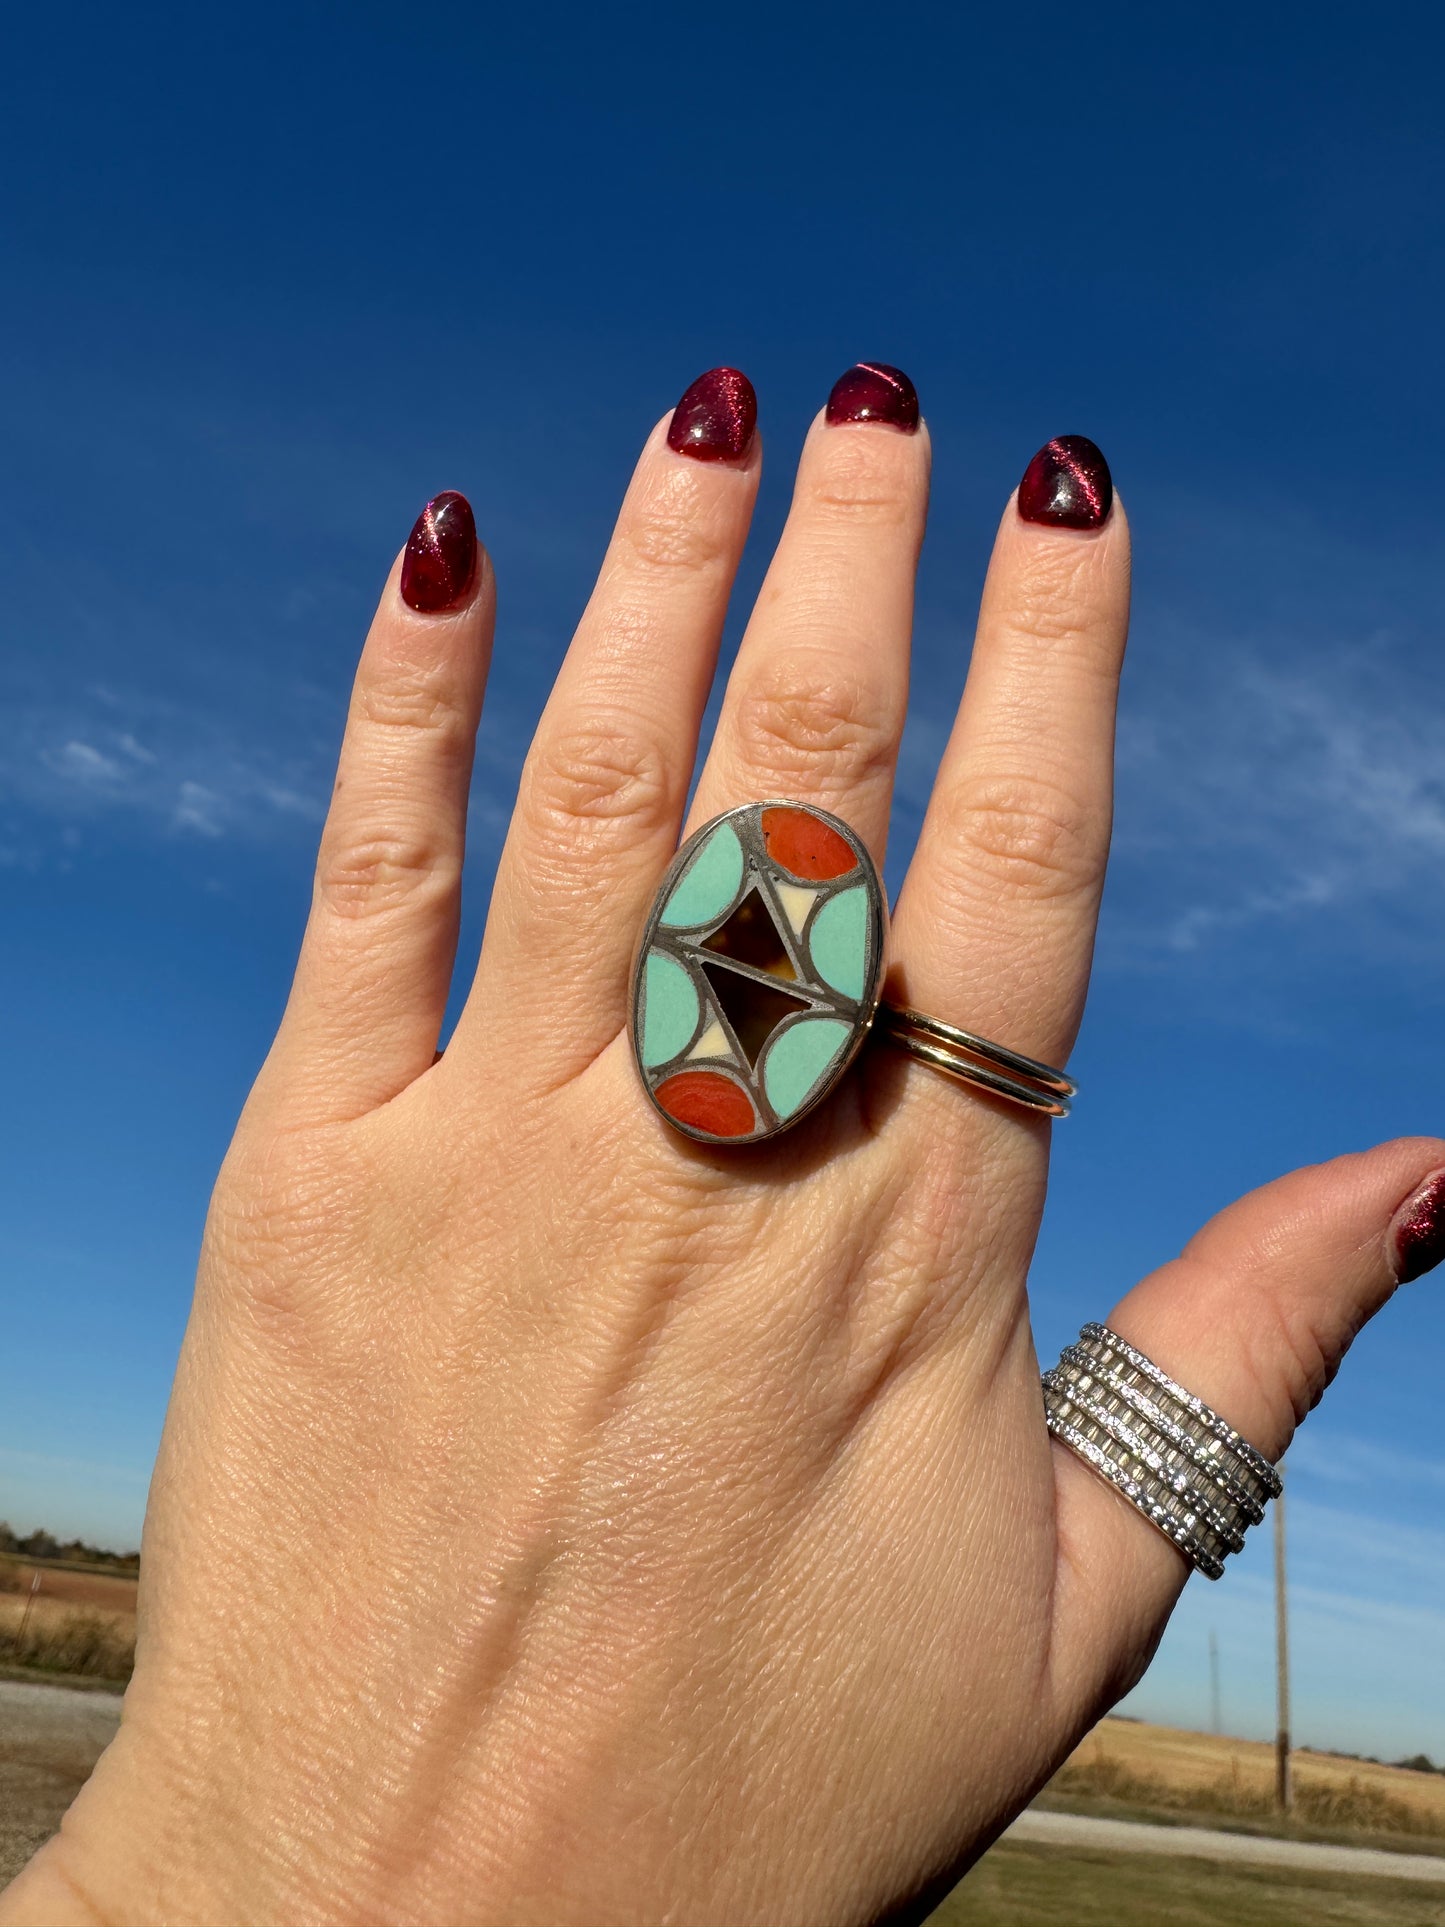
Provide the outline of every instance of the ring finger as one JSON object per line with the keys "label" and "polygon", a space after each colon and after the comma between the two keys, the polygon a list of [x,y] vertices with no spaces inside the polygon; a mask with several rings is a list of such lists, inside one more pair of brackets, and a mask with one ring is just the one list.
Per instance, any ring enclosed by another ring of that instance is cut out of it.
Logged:
{"label": "ring finger", "polygon": [[1030,465],[1001,525],[987,579],[967,685],[895,918],[892,955],[901,962],[898,987],[909,1003],[1034,1056],[1058,1063],[1071,1048],[1086,988],[1111,827],[1114,724],[1129,605],[1129,538],[1104,457],[1085,437],[1050,441]]}

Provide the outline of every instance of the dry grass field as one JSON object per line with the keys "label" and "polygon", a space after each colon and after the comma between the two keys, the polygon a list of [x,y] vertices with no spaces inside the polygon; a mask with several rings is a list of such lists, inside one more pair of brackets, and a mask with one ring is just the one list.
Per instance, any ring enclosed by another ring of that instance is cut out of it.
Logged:
{"label": "dry grass field", "polygon": [[[49,1674],[121,1682],[129,1678],[134,1656],[136,1580],[131,1577],[62,1569],[8,1558],[0,1559],[0,1667],[22,1675]],[[38,1574],[40,1586],[32,1594],[32,1585]]]}
{"label": "dry grass field", "polygon": [[27,1593],[36,1572],[40,1575],[40,1597],[103,1611],[134,1616],[138,1581],[133,1576],[115,1575],[43,1565],[38,1566],[20,1559],[0,1559],[0,1591]]}
{"label": "dry grass field", "polygon": [[1207,1825],[1245,1825],[1297,1835],[1445,1853],[1445,1776],[1323,1754],[1297,1751],[1292,1757],[1296,1809],[1289,1827],[1280,1827],[1274,1805],[1274,1752],[1271,1745],[1107,1718],[1088,1736],[1042,1795],[1038,1804],[1084,1811],[1192,1821]]}

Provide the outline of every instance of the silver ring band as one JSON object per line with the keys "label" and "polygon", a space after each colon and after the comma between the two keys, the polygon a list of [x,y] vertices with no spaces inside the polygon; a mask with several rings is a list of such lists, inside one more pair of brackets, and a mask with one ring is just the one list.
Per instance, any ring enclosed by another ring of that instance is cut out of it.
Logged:
{"label": "silver ring band", "polygon": [[949,1076],[1037,1112],[1059,1118],[1067,1116],[1077,1088],[1067,1076],[1052,1067],[917,1010],[885,1001],[880,1004],[875,1024],[879,1033],[912,1057]]}
{"label": "silver ring band", "polygon": [[1247,1529],[1262,1519],[1266,1503],[1283,1489],[1276,1468],[1218,1414],[1106,1326],[1091,1322],[1042,1379],[1048,1431],[1127,1498],[1195,1567],[1213,1580],[1222,1576],[1225,1558],[1241,1549]]}

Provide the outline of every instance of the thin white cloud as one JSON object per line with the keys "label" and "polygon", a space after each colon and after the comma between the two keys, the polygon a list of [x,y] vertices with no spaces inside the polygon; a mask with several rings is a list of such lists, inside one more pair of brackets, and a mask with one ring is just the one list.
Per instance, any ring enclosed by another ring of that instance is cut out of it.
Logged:
{"label": "thin white cloud", "polygon": [[1290,1518],[1295,1560],[1308,1583],[1338,1588],[1342,1580],[1353,1583],[1350,1595],[1360,1602],[1445,1597],[1445,1535],[1424,1525],[1408,1525],[1362,1512],[1295,1501]]}
{"label": "thin white cloud", "polygon": [[[1208,959],[1267,932],[1273,951],[1297,938],[1323,956],[1399,944],[1418,932],[1421,953],[1445,934],[1445,685],[1417,673],[1408,647],[1388,637],[1367,637],[1350,647],[1289,635],[1249,642],[1197,636],[1172,639],[1168,650],[1139,651],[1140,666],[1126,676],[1117,752],[1119,793],[1110,888],[1099,959],[1113,969],[1156,968],[1195,952]],[[899,769],[899,809],[907,828],[920,817],[952,722],[950,713],[915,705]],[[916,688],[925,688],[927,662],[951,659],[952,650],[925,636]]]}
{"label": "thin white cloud", "polygon": [[181,783],[172,820],[176,828],[193,831],[206,836],[221,836],[224,827],[220,815],[222,800],[218,793],[204,785],[187,780]]}
{"label": "thin white cloud", "polygon": [[60,700],[41,692],[24,694],[0,715],[0,815],[8,803],[15,820],[0,823],[7,861],[34,866],[58,845],[74,848],[87,821],[127,822],[144,834],[207,838],[293,836],[299,823],[311,826],[324,815],[333,745],[318,736],[312,721],[316,705],[298,701],[299,718],[253,720],[211,713],[199,706],[98,686]]}
{"label": "thin white cloud", "polygon": [[1120,807],[1116,824],[1114,887],[1104,934],[1104,959],[1117,967],[1179,953],[1217,950],[1267,924],[1278,937],[1297,929],[1335,955],[1409,942],[1412,930],[1428,947],[1445,931],[1445,890],[1440,887],[1445,841],[1445,704],[1432,683],[1409,675],[1405,661],[1376,639],[1355,651],[1313,652],[1308,669],[1274,667],[1261,650],[1219,650],[1165,678],[1160,674],[1129,700],[1119,744]]}
{"label": "thin white cloud", "polygon": [[126,772],[122,764],[85,741],[72,739],[53,749],[46,749],[42,754],[46,766],[62,779],[87,786],[116,784],[124,779]]}
{"label": "thin white cloud", "polygon": [[1324,1483],[1383,1489],[1418,1487],[1433,1489],[1445,1488],[1445,1461],[1429,1459],[1351,1435],[1330,1431],[1315,1436],[1307,1426],[1298,1433],[1289,1451],[1290,1476],[1302,1473]]}
{"label": "thin white cloud", "polygon": [[1234,903],[1197,903],[1186,908],[1162,930],[1162,941],[1174,951],[1195,951],[1221,934],[1268,919],[1288,918],[1303,910],[1320,909],[1338,900],[1339,880],[1322,876],[1302,877],[1273,890],[1252,891]]}

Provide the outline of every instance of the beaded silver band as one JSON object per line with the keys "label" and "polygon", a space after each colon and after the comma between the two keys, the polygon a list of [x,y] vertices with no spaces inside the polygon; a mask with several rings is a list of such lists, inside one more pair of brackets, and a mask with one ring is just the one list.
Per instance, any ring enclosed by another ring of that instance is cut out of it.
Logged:
{"label": "beaded silver band", "polygon": [[1283,1489],[1276,1468],[1221,1417],[1105,1325],[1090,1322],[1042,1379],[1047,1429],[1118,1490],[1199,1570],[1213,1580],[1222,1576],[1225,1558],[1241,1549],[1246,1529],[1262,1520],[1266,1503]]}

